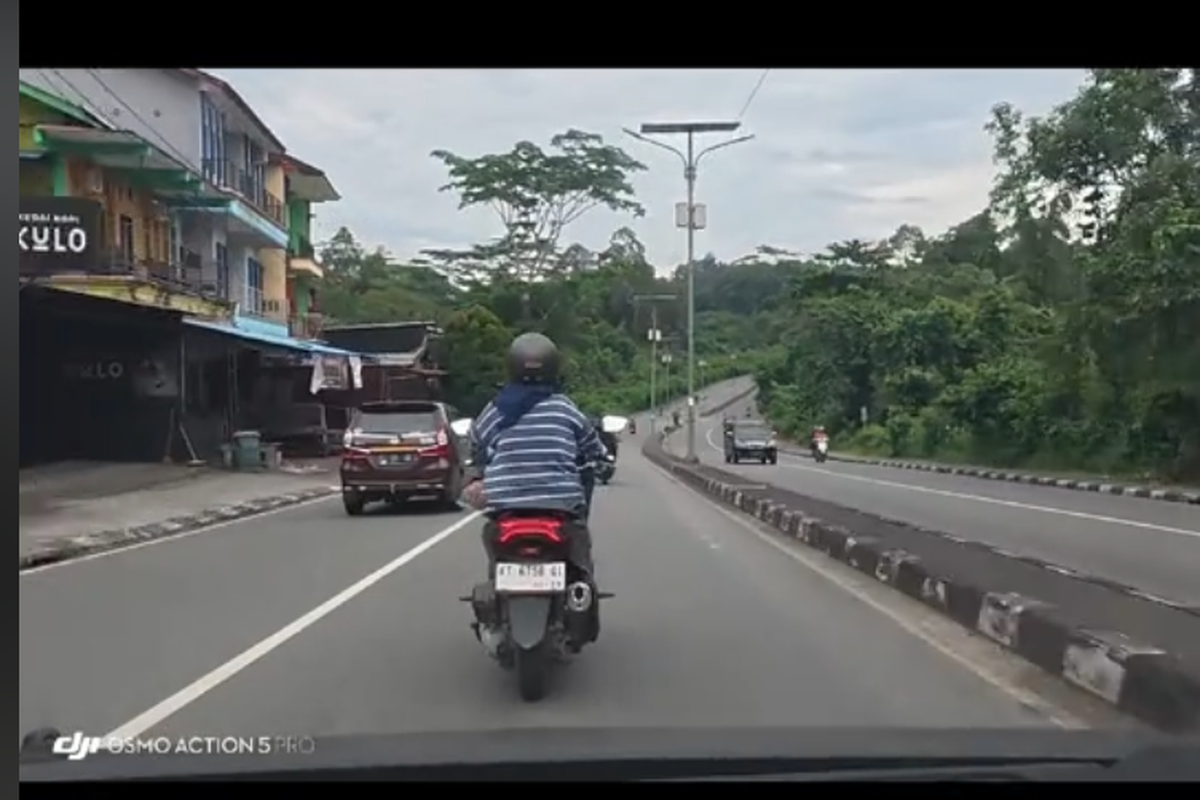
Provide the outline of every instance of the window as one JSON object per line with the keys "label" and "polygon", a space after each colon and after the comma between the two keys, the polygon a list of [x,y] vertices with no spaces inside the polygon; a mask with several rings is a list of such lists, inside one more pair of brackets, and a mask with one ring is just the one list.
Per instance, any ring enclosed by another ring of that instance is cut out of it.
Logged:
{"label": "window", "polygon": [[265,194],[265,160],[263,148],[248,135],[243,134],[242,149],[244,177],[245,186],[239,187],[247,198],[259,206],[263,205]]}
{"label": "window", "polygon": [[228,252],[227,247],[224,243],[216,242],[214,249],[214,258],[216,270],[216,276],[217,290],[219,297],[228,298],[229,282],[229,273]]}
{"label": "window", "polygon": [[215,182],[217,170],[217,163],[215,132],[213,121],[216,110],[208,94],[201,94],[201,126],[202,170],[204,179]]}
{"label": "window", "polygon": [[263,311],[263,272],[261,263],[252,257],[247,259],[246,266],[246,302],[247,310],[260,315]]}
{"label": "window", "polygon": [[153,261],[156,255],[156,223],[152,221],[147,221],[142,225],[143,239],[143,252],[148,259]]}
{"label": "window", "polygon": [[201,124],[202,172],[205,179],[216,184],[224,184],[226,177],[224,132],[225,124],[225,117],[208,94],[201,94]]}
{"label": "window", "polygon": [[134,221],[129,215],[120,215],[118,222],[118,253],[124,266],[133,265],[135,253],[135,228]]}
{"label": "window", "polygon": [[357,416],[355,427],[364,433],[389,434],[402,436],[416,434],[433,434],[440,428],[440,417],[435,408],[425,408],[415,407],[409,411],[385,411],[363,410]]}
{"label": "window", "polygon": [[263,287],[263,272],[261,263],[252,257],[247,259],[247,279],[249,285],[261,291]]}
{"label": "window", "polygon": [[168,227],[167,231],[168,235],[168,253],[171,260],[176,263],[182,265],[184,261],[183,249],[180,240],[178,224],[178,220],[174,218],[167,223]]}

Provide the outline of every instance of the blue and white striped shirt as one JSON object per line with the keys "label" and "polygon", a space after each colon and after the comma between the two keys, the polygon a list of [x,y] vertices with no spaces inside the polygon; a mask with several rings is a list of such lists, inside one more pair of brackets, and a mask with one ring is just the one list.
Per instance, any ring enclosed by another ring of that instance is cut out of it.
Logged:
{"label": "blue and white striped shirt", "polygon": [[488,511],[519,509],[575,511],[584,505],[585,499],[579,472],[579,463],[603,459],[607,453],[593,425],[566,395],[554,394],[541,401],[510,427],[500,430],[503,414],[490,403],[476,419],[471,430],[472,443],[483,464],[483,479]]}

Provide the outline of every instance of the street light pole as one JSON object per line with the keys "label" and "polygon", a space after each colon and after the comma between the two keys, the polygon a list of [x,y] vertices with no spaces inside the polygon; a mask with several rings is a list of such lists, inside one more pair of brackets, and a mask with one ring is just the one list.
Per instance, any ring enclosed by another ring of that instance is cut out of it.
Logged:
{"label": "street light pole", "polygon": [[[696,153],[694,147],[694,138],[697,133],[721,132],[732,133],[740,127],[740,122],[719,122],[643,123],[638,133],[626,128],[625,133],[639,140],[672,152],[683,161],[687,192],[684,223],[678,227],[687,227],[687,327],[688,379],[687,423],[687,461],[696,462],[696,421],[695,308],[695,280],[694,235],[696,230],[705,226],[696,219],[695,186],[698,165],[704,156],[716,150],[753,139],[752,135],[741,136],[712,145]],[[657,134],[681,134],[687,134],[686,154],[671,146],[648,137]]]}
{"label": "street light pole", "polygon": [[672,354],[668,351],[661,356],[665,374],[664,381],[667,387],[667,391],[670,392],[671,385],[670,381],[671,371],[671,365],[673,361]]}
{"label": "street light pole", "polygon": [[650,342],[651,351],[650,358],[650,372],[649,376],[650,386],[650,434],[654,433],[656,429],[657,407],[656,375],[657,361],[657,348],[662,339],[661,331],[658,326],[657,309],[656,303],[662,301],[672,301],[676,299],[675,295],[665,294],[640,294],[632,296],[633,302],[651,302],[651,326],[647,336]]}

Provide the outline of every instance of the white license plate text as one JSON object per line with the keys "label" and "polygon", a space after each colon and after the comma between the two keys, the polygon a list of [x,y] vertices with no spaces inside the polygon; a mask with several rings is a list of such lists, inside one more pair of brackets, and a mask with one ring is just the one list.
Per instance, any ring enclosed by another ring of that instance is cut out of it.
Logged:
{"label": "white license plate text", "polygon": [[496,569],[496,591],[502,593],[543,593],[564,591],[566,587],[566,564],[561,562],[546,563],[498,563]]}

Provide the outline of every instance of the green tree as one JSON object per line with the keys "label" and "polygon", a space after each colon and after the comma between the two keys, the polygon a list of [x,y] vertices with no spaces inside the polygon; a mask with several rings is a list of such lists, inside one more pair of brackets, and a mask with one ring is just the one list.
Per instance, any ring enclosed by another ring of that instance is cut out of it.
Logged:
{"label": "green tree", "polygon": [[[1000,103],[988,123],[1000,169],[989,205],[938,236],[904,224],[883,241],[843,240],[810,259],[766,244],[727,264],[708,254],[695,264],[696,346],[706,380],[755,373],[766,409],[780,430],[798,432],[818,421],[829,426],[843,445],[901,455],[1119,472],[1151,471],[1178,478],[1200,475],[1200,94],[1194,72],[1182,70],[1095,70],[1077,94],[1040,119]],[[664,397],[684,393],[685,271],[679,266],[663,278],[632,231],[622,228],[597,252],[568,240],[569,223],[596,206],[640,214],[627,177],[642,166],[588,134],[568,131],[549,154],[525,142],[508,153],[469,160],[441,153],[464,207],[487,204],[496,209],[503,229],[497,240],[410,263],[397,263],[381,250],[369,252],[343,230],[328,245],[325,307],[338,319],[381,322],[423,316],[443,324],[451,356],[451,394],[464,409],[474,409],[490,395],[508,339],[521,330],[544,330],[564,349],[571,393],[592,413],[631,411],[649,405],[649,308],[633,299],[640,294],[674,295],[680,301],[657,303],[658,324],[676,358],[669,382],[658,373]]]}
{"label": "green tree", "polygon": [[461,208],[485,206],[494,210],[503,229],[498,241],[463,251],[430,251],[427,255],[474,278],[497,272],[522,280],[532,280],[561,265],[559,244],[567,228],[591,210],[601,207],[642,217],[645,209],[635,200],[630,175],[646,168],[617,146],[605,144],[601,136],[573,129],[552,137],[549,152],[529,141],[518,142],[510,152],[468,158],[440,149],[431,154],[448,168],[449,181],[439,190],[458,193]]}
{"label": "green tree", "polygon": [[461,410],[470,415],[477,414],[495,393],[495,385],[504,378],[504,359],[512,334],[494,313],[481,305],[471,305],[450,315],[444,327],[443,351],[446,363],[452,366],[447,381],[447,391]]}
{"label": "green tree", "polygon": [[[1175,477],[1200,474],[1200,226],[1200,123],[1194,70],[1094,70],[1080,92],[1044,118],[1028,118],[1009,104],[998,104],[988,124],[1001,170],[988,209],[933,240],[907,226],[882,243],[845,242],[809,263],[792,262],[788,346],[762,364],[760,377],[769,405],[785,424],[804,425],[821,418],[868,446],[898,454],[965,457],[1007,464],[1093,466],[1107,471],[1153,468]],[[860,426],[864,409],[872,425]]]}

